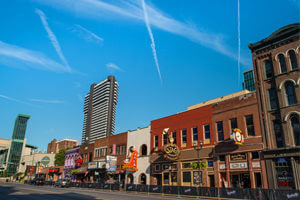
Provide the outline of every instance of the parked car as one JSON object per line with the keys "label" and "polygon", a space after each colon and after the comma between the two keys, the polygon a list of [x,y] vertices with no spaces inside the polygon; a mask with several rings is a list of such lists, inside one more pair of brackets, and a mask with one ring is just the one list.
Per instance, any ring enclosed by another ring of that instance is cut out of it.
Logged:
{"label": "parked car", "polygon": [[54,186],[57,187],[69,187],[70,185],[69,181],[66,179],[59,179],[59,180],[55,182]]}
{"label": "parked car", "polygon": [[44,179],[42,178],[36,178],[32,179],[30,182],[29,180],[29,184],[34,185],[44,185]]}

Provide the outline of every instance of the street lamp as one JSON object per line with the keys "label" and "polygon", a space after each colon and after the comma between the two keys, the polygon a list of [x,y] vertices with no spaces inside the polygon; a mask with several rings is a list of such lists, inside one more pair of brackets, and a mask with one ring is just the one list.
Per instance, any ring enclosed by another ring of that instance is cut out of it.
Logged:
{"label": "street lamp", "polygon": [[200,168],[200,150],[202,149],[203,143],[201,139],[200,141],[200,147],[198,147],[197,142],[196,143],[195,141],[193,146],[195,150],[196,150],[198,154],[197,153],[198,157],[198,164],[197,162],[198,169],[199,183],[199,187],[201,182],[202,184],[202,177],[200,177],[200,171],[201,173]]}

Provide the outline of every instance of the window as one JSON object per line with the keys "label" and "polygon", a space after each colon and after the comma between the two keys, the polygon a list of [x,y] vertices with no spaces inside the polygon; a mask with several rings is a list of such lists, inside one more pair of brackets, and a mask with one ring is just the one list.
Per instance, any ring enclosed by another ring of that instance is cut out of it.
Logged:
{"label": "window", "polygon": [[292,116],[290,120],[291,121],[291,125],[293,133],[294,139],[294,143],[296,146],[300,146],[300,130],[299,115],[296,114],[292,115]]}
{"label": "window", "polygon": [[155,171],[159,171],[160,170],[160,166],[161,165],[157,164],[155,166]]}
{"label": "window", "polygon": [[218,141],[223,141],[224,139],[223,123],[222,121],[218,121],[220,122],[217,122],[217,129],[218,137]]}
{"label": "window", "polygon": [[143,144],[141,148],[141,156],[146,156],[147,154],[147,145]]}
{"label": "window", "polygon": [[275,88],[272,88],[268,90],[269,98],[269,102],[270,108],[271,110],[279,108],[278,107],[278,103],[277,96]]}
{"label": "window", "polygon": [[281,123],[278,121],[273,121],[273,122],[275,137],[277,148],[279,148],[283,147],[283,136]]}
{"label": "window", "polygon": [[117,146],[116,149],[116,155],[120,155],[120,146]]}
{"label": "window", "polygon": [[154,138],[154,147],[158,147],[158,135],[155,135]]}
{"label": "window", "polygon": [[259,159],[259,153],[257,152],[252,152],[251,155],[252,159]]}
{"label": "window", "polygon": [[253,115],[246,115],[246,123],[248,136],[255,136],[255,132],[253,120]]}
{"label": "window", "polygon": [[285,84],[285,91],[286,103],[287,105],[291,105],[296,104],[296,97],[295,92],[294,85],[291,81],[287,81]]}
{"label": "window", "polygon": [[167,143],[168,137],[168,133],[164,133],[166,134],[163,134],[163,145],[166,145]]}
{"label": "window", "polygon": [[254,173],[255,179],[255,188],[262,188],[262,184],[261,173]]}
{"label": "window", "polygon": [[171,172],[171,182],[176,183],[177,181],[177,172]]}
{"label": "window", "polygon": [[220,161],[225,161],[225,155],[220,155],[219,158]]}
{"label": "window", "polygon": [[281,73],[285,73],[287,70],[286,65],[285,58],[283,54],[279,54],[281,55],[278,55],[278,57],[280,65]]}
{"label": "window", "polygon": [[95,149],[95,157],[101,157],[106,156],[107,150],[107,148],[106,147],[102,147],[104,148]]}
{"label": "window", "polygon": [[198,141],[198,128],[197,127],[193,127],[192,129],[193,137],[193,141]]}
{"label": "window", "polygon": [[89,162],[92,162],[93,154],[92,152],[89,152]]}
{"label": "window", "polygon": [[204,125],[204,136],[205,140],[209,140],[210,138],[210,128],[209,124],[205,124],[207,125]]}
{"label": "window", "polygon": [[297,63],[297,59],[294,51],[292,50],[291,50],[288,52],[290,60],[291,68],[294,69],[298,68]]}
{"label": "window", "polygon": [[266,60],[264,63],[265,78],[268,79],[272,77],[273,77],[273,68],[270,60]]}
{"label": "window", "polygon": [[233,131],[235,128],[238,128],[237,122],[237,118],[234,118],[230,119],[231,130]]}
{"label": "window", "polygon": [[147,178],[145,174],[143,173],[142,175],[141,173],[140,182],[142,185],[146,185],[146,180]]}
{"label": "window", "polygon": [[114,153],[113,152],[113,147],[110,147],[109,155],[110,154]]}
{"label": "window", "polygon": [[163,173],[164,180],[164,184],[169,185],[169,173]]}
{"label": "window", "polygon": [[126,145],[124,145],[120,147],[120,155],[125,155],[126,153]]}
{"label": "window", "polygon": [[187,133],[186,129],[184,129],[181,131],[182,135],[182,144],[186,144],[187,142]]}
{"label": "window", "polygon": [[174,131],[172,132],[172,136],[174,140],[174,142],[172,143],[176,144],[177,143],[176,136],[176,131]]}
{"label": "window", "polygon": [[191,182],[191,172],[184,172],[182,173],[183,181],[183,182],[187,183]]}
{"label": "window", "polygon": [[182,168],[183,168],[187,169],[185,168],[191,168],[191,163],[182,163]]}

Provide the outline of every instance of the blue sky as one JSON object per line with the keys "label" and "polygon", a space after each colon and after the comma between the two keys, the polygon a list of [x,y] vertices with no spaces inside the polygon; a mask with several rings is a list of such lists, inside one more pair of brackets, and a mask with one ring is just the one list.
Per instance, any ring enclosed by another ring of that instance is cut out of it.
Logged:
{"label": "blue sky", "polygon": [[[263,0],[240,1],[240,58],[238,52],[238,0],[205,1],[195,0],[184,1],[164,0],[145,1],[144,7],[142,0],[115,1],[87,0],[1,0],[0,5],[0,84],[0,137],[10,138],[13,130],[14,120],[19,113],[31,115],[27,128],[26,137],[29,143],[44,149],[53,138],[60,139],[69,138],[81,141],[83,118],[83,98],[89,90],[89,85],[101,81],[111,74],[115,76],[119,84],[119,102],[117,106],[116,133],[147,126],[151,120],[170,115],[185,110],[187,106],[241,90],[242,86],[242,72],[252,68],[251,53],[247,46],[268,36],[280,27],[293,23],[299,22],[299,0]],[[238,63],[240,59],[240,75],[238,75]]]}

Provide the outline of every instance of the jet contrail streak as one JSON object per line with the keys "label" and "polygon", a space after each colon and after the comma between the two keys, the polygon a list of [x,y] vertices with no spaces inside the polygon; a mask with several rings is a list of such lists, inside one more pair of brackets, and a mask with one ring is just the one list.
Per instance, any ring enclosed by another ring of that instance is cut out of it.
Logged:
{"label": "jet contrail streak", "polygon": [[239,0],[238,1],[238,87],[240,83],[240,48],[241,44],[240,37],[240,5]]}

